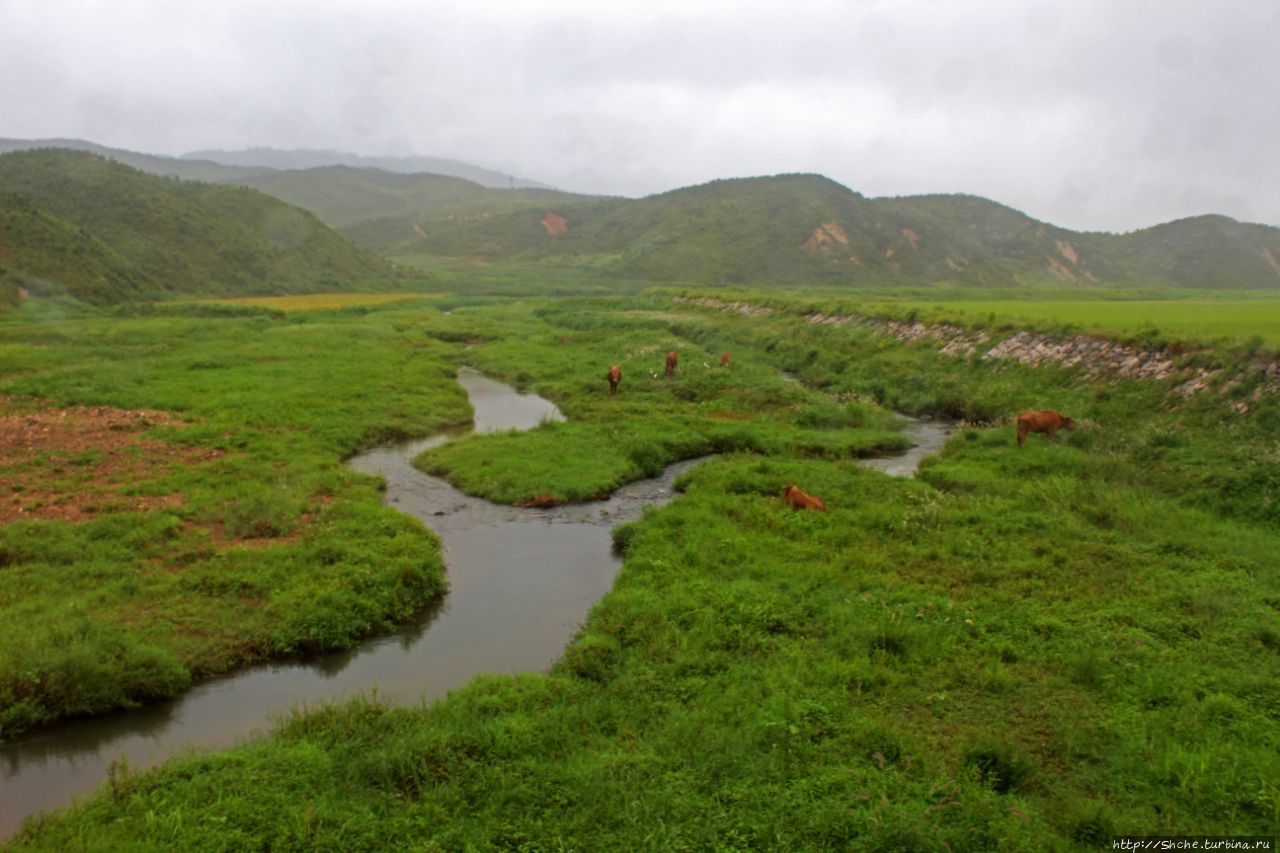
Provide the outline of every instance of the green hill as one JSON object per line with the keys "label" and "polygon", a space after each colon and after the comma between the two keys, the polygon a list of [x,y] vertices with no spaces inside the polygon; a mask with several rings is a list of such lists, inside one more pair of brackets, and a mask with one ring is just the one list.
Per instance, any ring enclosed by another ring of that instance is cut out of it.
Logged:
{"label": "green hill", "polygon": [[1280,230],[1266,225],[1242,223],[1225,216],[1207,215],[1178,220],[1128,234],[1121,238],[1117,256],[1132,277],[1151,276],[1180,285],[1213,288],[1239,287],[1241,282],[1266,282],[1271,287],[1280,286]]}
{"label": "green hill", "polygon": [[[458,216],[406,239],[402,222],[375,217],[345,226],[344,234],[376,251],[519,259],[593,259],[596,268],[632,278],[735,283],[911,284],[942,282],[992,287],[1035,285],[1160,286],[1203,288],[1280,288],[1280,229],[1213,216],[1182,220],[1125,235],[1073,232],[1034,219],[1012,208],[976,196],[944,195],[869,199],[819,175],[785,175],[772,177],[723,180],[635,200],[561,196],[518,210],[473,217]],[[542,223],[549,211],[564,220],[564,232],[552,235]]]}
{"label": "green hill", "polygon": [[352,228],[363,237],[362,244],[383,251],[414,245],[422,233],[458,222],[478,221],[519,211],[542,211],[545,207],[577,203],[593,203],[591,197],[538,189],[492,189],[462,178],[433,174],[399,174],[376,169],[332,166],[298,171],[280,171],[247,176],[234,182],[258,189],[313,212],[325,223],[336,229]]}
{"label": "green hill", "polygon": [[0,154],[0,258],[10,293],[16,285],[63,291],[88,302],[107,303],[138,296],[259,294],[329,290],[396,274],[390,264],[346,241],[307,212],[253,189],[190,182],[152,176],[92,153],[60,149],[41,149]]}
{"label": "green hill", "polygon": [[[787,175],[773,177],[723,180],[635,200],[614,200],[586,205],[571,200],[553,210],[567,221],[565,232],[553,238],[537,225],[542,209],[516,212],[482,222],[460,222],[448,229],[421,236],[418,250],[438,254],[528,258],[560,256],[602,256],[617,274],[640,278],[745,283],[914,283],[945,280],[1004,287],[1024,281],[1081,278],[1088,274],[1088,263],[1070,259],[1079,236],[1038,222],[1014,210],[977,197],[935,196],[906,199],[869,199],[819,175]],[[347,228],[345,233],[366,245],[372,245],[367,230],[373,222]]]}
{"label": "green hill", "polygon": [[148,288],[148,279],[128,261],[92,235],[85,233],[66,220],[38,209],[26,198],[8,193],[0,194],[0,295],[0,301],[10,305],[17,303],[21,291],[64,290],[82,300],[98,294],[116,300],[144,294]]}
{"label": "green hill", "polygon": [[166,157],[113,148],[78,139],[51,139],[29,140],[0,138],[0,153],[48,148],[57,148],[84,151],[125,164],[143,172],[164,177],[175,177],[186,180],[231,183],[269,170],[259,167],[248,167],[224,164],[207,160]]}
{"label": "green hill", "polygon": [[[868,198],[822,176],[805,174],[722,180],[638,199],[579,195],[538,188],[495,188],[458,177],[342,165],[283,171],[263,165],[260,155],[276,166],[320,162],[334,152],[220,152],[241,165],[140,155],[77,141],[69,143],[149,171],[251,187],[306,210],[356,244],[388,258],[414,255],[587,265],[595,272],[632,279],[745,284],[910,285],[940,283],[999,288],[1042,285],[1091,287],[1280,288],[1280,229],[1212,215],[1185,219],[1126,234],[1082,233],[1056,227],[982,197],[961,195]],[[22,192],[40,211],[87,230],[118,257],[93,261],[102,289],[125,292],[173,288],[173,283],[199,278],[196,291],[244,292],[308,278],[311,262],[281,257],[278,250],[296,244],[302,231],[313,235],[307,254],[335,252],[329,285],[375,263],[366,255],[357,263],[292,213],[265,214],[256,208],[274,202],[224,189],[186,187],[179,195],[231,218],[259,224],[231,241],[242,248],[220,253],[190,237],[197,213],[140,226],[144,245],[125,234],[107,234],[77,218],[93,206],[81,199],[69,210]],[[101,218],[108,230],[148,211],[147,206],[129,203],[122,216]],[[28,249],[25,269],[56,276],[57,263],[48,257],[33,266]],[[195,271],[230,263],[215,283]],[[387,161],[398,170],[426,161]],[[31,143],[0,139],[0,150]],[[263,241],[278,253],[274,260],[265,259]],[[7,179],[0,192],[17,191]],[[78,197],[64,185],[65,198]],[[260,227],[270,220],[272,235]]]}

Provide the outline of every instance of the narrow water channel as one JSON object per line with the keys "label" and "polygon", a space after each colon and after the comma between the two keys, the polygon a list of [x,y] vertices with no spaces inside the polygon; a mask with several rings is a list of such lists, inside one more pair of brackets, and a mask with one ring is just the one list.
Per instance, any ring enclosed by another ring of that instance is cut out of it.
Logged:
{"label": "narrow water channel", "polygon": [[[660,477],[629,484],[606,501],[542,509],[523,509],[498,505],[463,494],[441,479],[425,475],[410,465],[413,456],[448,437],[439,437],[375,450],[349,460],[355,470],[386,478],[385,501],[423,521],[442,538],[450,588],[444,600],[395,633],[372,639],[353,649],[303,661],[261,665],[200,684],[177,698],[131,711],[57,724],[0,749],[0,840],[12,834],[26,815],[64,806],[104,782],[111,764],[124,758],[130,770],[144,769],[186,749],[222,749],[270,727],[271,721],[293,707],[341,699],[376,689],[383,698],[408,703],[433,700],[481,673],[509,673],[545,670],[557,659],[593,604],[609,590],[621,563],[611,554],[611,528],[671,499],[674,478],[703,460],[691,460],[668,467]],[[562,417],[552,403],[532,395],[522,395],[465,367],[458,377],[473,403],[476,431],[531,428],[544,419]],[[864,464],[902,477],[912,474],[921,457],[937,450],[948,435],[945,424],[911,421],[905,433],[918,445],[900,456],[864,460]]]}

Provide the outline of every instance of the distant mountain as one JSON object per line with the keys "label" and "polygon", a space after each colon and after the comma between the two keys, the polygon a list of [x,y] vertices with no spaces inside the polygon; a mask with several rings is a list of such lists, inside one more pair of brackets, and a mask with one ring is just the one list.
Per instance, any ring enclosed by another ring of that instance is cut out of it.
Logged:
{"label": "distant mountain", "polygon": [[387,220],[387,236],[368,245],[381,249],[395,243],[397,235],[407,240],[415,234],[414,225],[433,220],[489,215],[588,201],[592,198],[542,189],[492,189],[462,178],[433,174],[399,174],[378,169],[332,166],[296,171],[276,171],[245,177],[237,182],[263,191],[311,211],[332,227],[339,228],[373,220]]}
{"label": "distant mountain", "polygon": [[[799,174],[721,180],[638,199],[578,195],[541,188],[481,169],[489,186],[463,176],[397,171],[466,165],[432,158],[372,158],[318,151],[199,152],[230,162],[154,157],[73,141],[74,145],[146,171],[252,187],[306,209],[361,247],[390,258],[412,254],[588,264],[599,273],[660,281],[850,285],[947,283],[987,287],[1082,286],[1210,288],[1280,288],[1280,229],[1210,215],[1184,219],[1125,234],[1075,232],[1042,222],[983,197],[959,195],[868,198],[820,175]],[[23,230],[54,228],[48,221],[26,218]],[[32,141],[0,140],[0,149],[32,146]],[[315,165],[341,158],[358,165]],[[116,269],[104,255],[94,268]],[[104,241],[125,262],[133,256]],[[42,213],[59,216],[58,211],[37,205]]]}
{"label": "distant mountain", "polygon": [[548,198],[525,209],[420,224],[411,238],[400,223],[377,218],[346,226],[342,231],[363,244],[387,253],[387,234],[395,234],[394,252],[518,259],[558,258],[570,262],[592,258],[595,270],[660,281],[813,284],[916,284],[940,282],[989,287],[1016,287],[1039,284],[1219,288],[1280,288],[1280,229],[1213,216],[1181,220],[1124,235],[1074,232],[1038,221],[1012,208],[976,196],[944,195],[869,199],[819,175],[785,175],[769,177],[722,180],[639,199]]}
{"label": "distant mountain", "polygon": [[1258,282],[1258,286],[1278,286],[1280,281],[1280,229],[1265,225],[1244,223],[1221,215],[1203,215],[1179,220],[1134,232],[1119,238],[1118,260],[1132,276],[1144,275],[1180,284],[1218,288],[1241,287],[1240,282]]}
{"label": "distant mountain", "polygon": [[374,280],[388,281],[398,275],[387,262],[348,242],[309,213],[256,190],[152,176],[98,154],[64,149],[40,149],[0,154],[0,277],[10,298],[19,286],[33,292],[64,292],[84,301],[102,304],[140,296],[261,294],[341,289]]}
{"label": "distant mountain", "polygon": [[263,173],[266,169],[226,165],[206,160],[190,159],[181,159],[112,148],[83,140],[69,139],[42,139],[36,140],[0,139],[0,153],[45,148],[59,148],[85,151],[109,158],[144,172],[155,175],[212,182],[234,182],[249,176]]}
{"label": "distant mountain", "polygon": [[344,166],[359,169],[376,169],[391,173],[410,174],[427,173],[462,178],[486,187],[505,189],[527,188],[551,190],[549,186],[459,161],[443,158],[419,156],[391,157],[366,156],[332,150],[251,148],[237,151],[213,150],[192,152],[182,157],[248,168],[266,168],[276,170],[305,170],[333,166]]}

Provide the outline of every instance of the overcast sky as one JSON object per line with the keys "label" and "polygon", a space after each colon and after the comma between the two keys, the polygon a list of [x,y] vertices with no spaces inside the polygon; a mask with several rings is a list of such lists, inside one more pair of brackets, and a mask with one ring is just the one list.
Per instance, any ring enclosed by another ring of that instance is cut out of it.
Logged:
{"label": "overcast sky", "polygon": [[1280,226],[1280,0],[780,0],[735,2],[594,0],[487,2],[480,0],[305,0],[0,0],[0,137],[74,137],[153,154],[254,146],[330,148],[365,154],[417,154],[455,158],[574,191],[640,196],[717,178],[793,172],[820,172],[868,196],[948,192],[977,193],[1070,229],[1122,231],[1209,211]]}

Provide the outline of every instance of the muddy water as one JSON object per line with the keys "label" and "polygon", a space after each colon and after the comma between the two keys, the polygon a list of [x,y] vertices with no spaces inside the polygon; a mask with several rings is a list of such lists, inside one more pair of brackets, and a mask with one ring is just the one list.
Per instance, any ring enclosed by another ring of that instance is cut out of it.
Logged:
{"label": "muddy water", "polygon": [[[543,509],[517,509],[466,496],[442,480],[422,474],[409,463],[416,454],[447,437],[441,437],[373,451],[350,460],[352,468],[387,479],[386,502],[422,520],[442,537],[451,590],[443,601],[398,632],[368,641],[354,649],[304,661],[262,665],[196,686],[177,699],[130,711],[56,725],[0,749],[0,839],[13,833],[25,815],[62,806],[102,784],[112,763],[124,758],[132,771],[151,766],[186,749],[222,749],[270,726],[271,720],[296,706],[325,702],[375,690],[383,697],[409,703],[433,699],[481,674],[545,670],[559,655],[595,601],[609,590],[620,564],[611,554],[611,526],[640,516],[643,507],[668,502],[675,477],[702,460],[682,462],[667,468],[661,477],[627,485],[607,501]],[[554,406],[465,369],[458,375],[476,410],[475,427],[480,431],[533,427],[544,418],[561,418]],[[862,463],[898,475],[910,475],[921,456],[935,451],[946,437],[945,426],[914,421],[906,432],[919,445],[903,457],[867,460]]]}
{"label": "muddy water", "polygon": [[930,455],[939,453],[954,428],[954,424],[950,422],[915,418],[904,415],[899,415],[906,423],[902,433],[914,442],[915,446],[901,453],[889,456],[864,459],[857,462],[860,466],[875,469],[892,476],[905,477],[914,476],[922,459]]}

